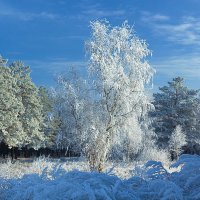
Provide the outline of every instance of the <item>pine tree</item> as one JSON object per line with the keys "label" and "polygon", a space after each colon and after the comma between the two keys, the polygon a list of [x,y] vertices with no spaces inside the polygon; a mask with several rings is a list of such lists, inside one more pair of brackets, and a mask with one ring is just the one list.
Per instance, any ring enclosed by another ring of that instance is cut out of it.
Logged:
{"label": "pine tree", "polygon": [[195,90],[189,89],[184,86],[184,81],[182,77],[177,77],[172,80],[172,82],[168,82],[168,86],[166,86],[159,88],[160,93],[154,94],[154,102],[155,110],[152,114],[155,120],[154,124],[155,130],[158,136],[158,143],[162,146],[166,147],[172,132],[177,127],[175,126],[180,125],[186,134],[188,140],[192,141],[197,140],[199,136],[198,123],[199,125],[198,115],[198,111],[200,106],[200,102],[198,96],[199,90]]}
{"label": "pine tree", "polygon": [[6,60],[4,59],[0,56],[0,140],[5,143],[11,148],[12,147],[22,147],[25,139],[26,137],[25,133],[23,129],[22,123],[20,119],[20,115],[23,115],[25,111],[20,94],[20,89],[18,86],[16,78],[12,76],[11,70],[6,65]]}
{"label": "pine tree", "polygon": [[21,62],[15,62],[10,65],[10,69],[13,77],[17,80],[17,84],[19,88],[20,92],[19,95],[22,99],[22,101],[25,111],[25,112],[19,115],[23,128],[23,129],[26,134],[26,139],[23,144],[36,149],[44,145],[45,136],[42,130],[43,119],[42,112],[43,107],[42,107],[37,88],[32,81],[30,77],[30,68],[26,66]]}
{"label": "pine tree", "polygon": [[55,140],[53,132],[55,132],[51,129],[53,129],[52,124],[52,118],[53,104],[53,100],[51,96],[50,92],[46,87],[42,86],[40,86],[38,92],[39,97],[40,101],[40,103],[42,106],[42,116],[43,120],[42,127],[42,132],[44,132],[46,138],[45,145],[46,147],[53,148],[55,145]]}

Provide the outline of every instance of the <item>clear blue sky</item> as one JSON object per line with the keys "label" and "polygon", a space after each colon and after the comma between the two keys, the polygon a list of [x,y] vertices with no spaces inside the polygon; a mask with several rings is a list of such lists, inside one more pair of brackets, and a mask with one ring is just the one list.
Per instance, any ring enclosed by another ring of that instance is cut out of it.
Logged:
{"label": "clear blue sky", "polygon": [[200,0],[92,0],[0,0],[0,54],[11,61],[16,60],[21,60],[31,67],[32,71],[32,79],[38,85],[45,85],[50,86],[55,84],[53,78],[56,73],[60,73],[64,71],[72,64],[84,69],[86,60],[84,48],[84,41],[90,37],[89,21],[99,19],[108,19],[112,25],[118,25],[122,24],[124,20],[128,20],[129,24],[134,25],[137,35],[141,38],[146,40],[150,48],[153,52],[153,56],[148,59],[157,72],[154,78],[154,82],[155,88],[162,86],[172,78],[179,75],[185,78],[187,85],[194,88],[200,88]]}

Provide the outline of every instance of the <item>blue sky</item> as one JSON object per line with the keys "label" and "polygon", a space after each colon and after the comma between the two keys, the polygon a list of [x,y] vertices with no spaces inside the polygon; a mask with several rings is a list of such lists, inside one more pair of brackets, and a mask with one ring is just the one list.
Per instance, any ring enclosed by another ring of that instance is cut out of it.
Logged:
{"label": "blue sky", "polygon": [[184,77],[188,86],[194,88],[200,88],[200,0],[194,0],[98,0],[27,0],[0,0],[0,54],[11,61],[16,60],[21,60],[31,67],[32,71],[32,79],[38,85],[43,85],[50,86],[54,85],[54,76],[64,71],[70,66],[78,66],[84,70],[86,59],[84,47],[84,41],[90,37],[89,21],[99,19],[107,19],[113,25],[121,25],[124,20],[128,20],[129,24],[134,26],[136,32],[139,37],[146,40],[154,55],[148,59],[157,72],[154,78],[155,91],[158,86],[163,86],[172,78],[176,76],[180,76]]}

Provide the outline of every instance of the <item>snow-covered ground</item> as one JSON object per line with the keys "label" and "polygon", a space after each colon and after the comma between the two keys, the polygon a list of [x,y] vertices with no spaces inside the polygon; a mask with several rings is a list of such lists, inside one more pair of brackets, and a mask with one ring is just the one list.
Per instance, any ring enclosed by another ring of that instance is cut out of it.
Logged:
{"label": "snow-covered ground", "polygon": [[93,200],[97,199],[102,200],[112,199],[155,200],[179,200],[183,199],[192,200],[200,200],[200,157],[195,155],[182,155],[178,161],[169,167],[163,167],[162,163],[154,161],[150,161],[143,165],[141,163],[115,164],[107,163],[104,173],[100,173],[90,172],[87,163],[83,160],[72,159],[68,160],[53,160],[41,158],[34,161],[22,160],[18,161],[13,164],[9,161],[5,163],[0,163],[0,200],[56,200],[75,199],[85,200],[89,199]]}

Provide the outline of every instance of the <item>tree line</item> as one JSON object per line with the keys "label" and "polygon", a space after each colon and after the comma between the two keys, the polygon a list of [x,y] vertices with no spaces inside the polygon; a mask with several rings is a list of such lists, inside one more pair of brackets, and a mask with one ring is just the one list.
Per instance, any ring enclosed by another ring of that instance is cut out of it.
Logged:
{"label": "tree line", "polygon": [[58,76],[55,88],[37,87],[32,81],[30,75],[31,69],[19,60],[7,65],[7,60],[0,57],[0,129],[1,153],[3,157],[10,152],[13,156],[17,153],[35,155],[39,152],[43,154],[60,155],[85,156],[90,164],[91,169],[101,171],[105,162],[109,159],[114,160],[142,160],[159,157],[167,158],[171,155],[174,160],[183,151],[190,153],[199,153],[200,125],[200,109],[199,90],[188,89],[184,84],[183,78],[179,77],[175,78],[165,86],[160,88],[158,93],[153,94],[153,99],[149,93],[149,87],[155,71],[149,64],[147,59],[151,52],[145,42],[136,36],[133,29],[126,22],[121,26],[111,27],[107,21],[95,21],[91,23],[92,32],[90,40],[86,42],[86,48],[88,59],[88,75],[85,79],[80,72],[74,68],[70,68],[67,73]]}

